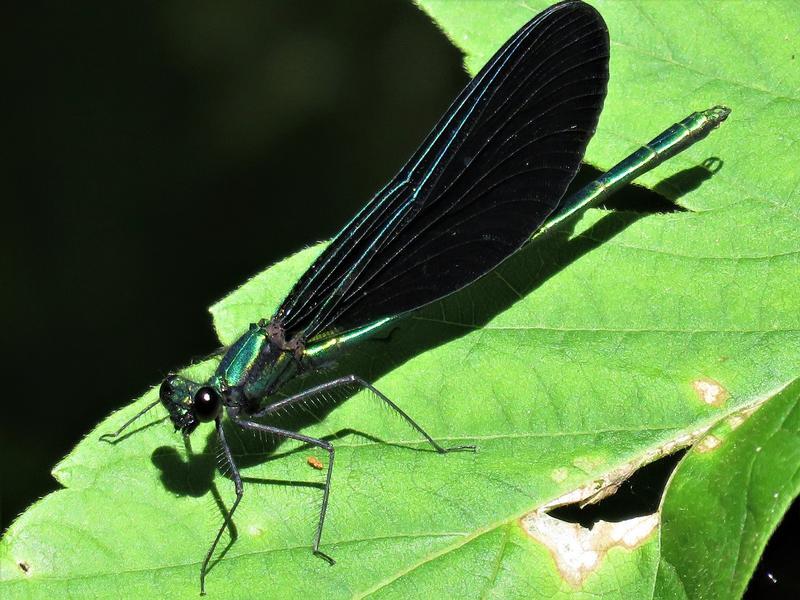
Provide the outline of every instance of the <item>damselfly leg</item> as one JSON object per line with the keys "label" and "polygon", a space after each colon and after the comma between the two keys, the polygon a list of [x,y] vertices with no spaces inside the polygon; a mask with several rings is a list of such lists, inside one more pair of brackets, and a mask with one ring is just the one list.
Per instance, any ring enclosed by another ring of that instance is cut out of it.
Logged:
{"label": "damselfly leg", "polygon": [[229,445],[225,436],[221,416],[214,421],[219,442],[223,450],[225,458],[231,470],[230,475],[234,482],[235,487],[236,499],[225,515],[224,520],[214,539],[207,553],[201,566],[200,580],[201,586],[201,595],[205,595],[205,579],[208,569],[208,565],[215,549],[226,527],[230,526],[232,529],[232,517],[243,496],[243,482],[238,468],[233,458]]}
{"label": "damselfly leg", "polygon": [[446,453],[454,451],[476,451],[476,445],[466,445],[451,447],[443,447],[437,442],[415,421],[396,404],[371,384],[359,376],[350,374],[311,388],[282,400],[271,404],[260,411],[252,415],[252,418],[259,418],[273,414],[295,405],[301,405],[312,398],[333,390],[337,388],[345,388],[354,386],[371,392],[399,415],[416,431],[439,453]]}
{"label": "damselfly leg", "polygon": [[99,439],[101,440],[110,442],[116,438],[133,423],[161,402],[160,400],[156,400],[149,404],[135,415],[129,419],[118,429],[114,432],[110,433],[102,434]]}
{"label": "damselfly leg", "polygon": [[[250,418],[261,418],[276,414],[285,409],[303,404],[313,398],[337,388],[356,387],[369,390],[396,412],[439,453],[447,453],[453,451],[475,451],[476,447],[472,445],[444,447],[438,443],[418,424],[398,406],[366,380],[355,375],[348,375],[311,388],[275,403],[250,416]],[[328,506],[335,454],[335,449],[330,442],[268,425],[238,418],[231,418],[232,423],[243,429],[265,433],[281,438],[296,440],[325,450],[329,457],[323,490],[322,504],[312,548],[314,554],[322,558],[332,565],[335,563],[334,559],[319,549]],[[201,592],[204,593],[204,583],[209,563],[225,529],[232,521],[232,517],[243,496],[242,480],[224,433],[220,418],[216,419],[217,434],[226,460],[229,464],[236,491],[236,499],[229,510],[208,551],[201,567]]]}

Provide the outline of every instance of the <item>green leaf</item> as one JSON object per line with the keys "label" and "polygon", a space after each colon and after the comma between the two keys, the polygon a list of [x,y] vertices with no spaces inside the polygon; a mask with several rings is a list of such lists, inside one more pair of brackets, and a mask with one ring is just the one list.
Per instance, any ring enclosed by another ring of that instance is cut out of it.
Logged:
{"label": "green leaf", "polygon": [[688,598],[733,598],[741,596],[771,533],[800,490],[800,381],[796,381],[749,417],[748,410],[719,423],[696,445],[674,474],[662,506],[661,560],[656,581],[655,596],[663,598],[679,597],[672,590],[675,582],[679,582],[682,596]]}
{"label": "green leaf", "polygon": [[[788,0],[782,3],[650,2],[596,2],[609,25],[612,42],[612,74],[606,106],[586,160],[606,168],[668,125],[695,110],[722,103],[734,108],[730,120],[706,140],[642,179],[690,210],[649,216],[592,210],[570,231],[552,231],[470,288],[406,320],[385,340],[366,341],[344,364],[373,381],[438,439],[448,444],[477,443],[479,452],[444,455],[418,451],[426,445],[368,395],[359,393],[302,431],[315,436],[335,434],[336,466],[322,549],[339,561],[331,568],[310,553],[324,474],[307,466],[307,455],[327,456],[286,443],[270,454],[237,444],[247,491],[234,520],[238,537],[209,574],[208,594],[229,597],[276,596],[497,597],[608,594],[622,597],[737,596],[742,592],[767,538],[800,488],[798,471],[800,374],[800,227],[800,176],[795,164],[800,133],[800,98],[796,76],[800,17]],[[190,453],[157,408],[142,419],[142,428],[111,446],[98,440],[156,397],[152,391],[100,424],[53,471],[64,488],[38,501],[11,526],[0,545],[0,593],[5,597],[85,596],[196,597],[200,562],[233,497],[232,483],[216,471],[212,430],[195,432]],[[694,446],[675,473],[658,514],[587,531],[546,516],[546,507],[601,496],[639,467],[682,446]],[[421,4],[466,53],[473,72],[513,31],[544,6],[545,2],[424,0]],[[220,339],[228,344],[252,321],[269,315],[320,246],[307,249],[256,277],[211,309]],[[689,186],[685,180],[710,156],[725,163],[715,175]],[[588,543],[596,562],[562,545],[573,538]],[[212,362],[192,367],[196,378],[212,371]]]}

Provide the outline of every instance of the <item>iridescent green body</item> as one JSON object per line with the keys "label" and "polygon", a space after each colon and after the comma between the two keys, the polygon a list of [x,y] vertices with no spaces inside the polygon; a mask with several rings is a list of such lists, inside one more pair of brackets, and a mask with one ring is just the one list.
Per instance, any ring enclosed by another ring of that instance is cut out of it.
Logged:
{"label": "iridescent green body", "polygon": [[598,11],[580,0],[563,0],[532,18],[504,43],[455,100],[404,166],[333,239],[299,279],[271,318],[255,323],[226,351],[214,374],[203,383],[172,373],[162,381],[158,400],[123,425],[114,437],[159,402],[167,410],[174,427],[188,437],[201,423],[214,423],[225,465],[237,493],[199,569],[201,594],[214,551],[243,496],[244,482],[227,439],[225,420],[231,427],[307,444],[328,453],[321,509],[312,548],[314,553],[333,565],[334,560],[320,549],[335,457],[333,441],[289,429],[270,419],[288,410],[312,406],[336,391],[366,390],[400,417],[438,453],[477,449],[474,445],[443,446],[387,396],[357,373],[344,374],[328,381],[293,391],[285,384],[304,373],[315,372],[345,348],[358,342],[393,320],[457,292],[493,270],[537,234],[553,228],[708,134],[729,115],[728,109],[718,107],[696,114],[673,126],[580,191],[564,198],[597,125],[606,94],[610,48],[608,30]]}
{"label": "iridescent green body", "polygon": [[[471,446],[442,447],[401,409],[369,383],[354,374],[339,378],[288,397],[279,398],[278,393],[284,384],[304,371],[312,370],[321,362],[333,357],[341,350],[362,340],[404,313],[385,318],[376,318],[364,325],[339,332],[335,331],[307,337],[301,332],[288,339],[280,310],[272,320],[255,323],[226,351],[215,372],[205,383],[192,381],[176,375],[169,375],[162,384],[158,400],[127,421],[112,437],[117,436],[143,414],[161,402],[168,411],[175,428],[188,435],[202,422],[214,421],[227,462],[233,469],[237,498],[227,514],[228,523],[242,496],[242,481],[227,443],[222,425],[222,411],[240,427],[292,439],[324,449],[329,457],[322,507],[313,546],[314,552],[332,564],[333,560],[319,550],[334,458],[333,446],[329,442],[252,421],[278,412],[289,406],[300,405],[317,395],[342,386],[354,386],[371,391],[396,412],[440,453],[475,448]],[[695,113],[669,128],[586,186],[562,201],[560,205],[530,237],[534,237],[557,226],[581,211],[595,204],[639,176],[703,138],[727,118],[730,109],[718,107]],[[201,567],[201,591],[209,561],[226,525],[222,525]]]}
{"label": "iridescent green body", "polygon": [[267,343],[266,331],[256,324],[252,324],[247,332],[242,335],[227,351],[215,372],[215,377],[219,383],[228,386],[239,385],[251,370],[262,349],[263,345]]}
{"label": "iridescent green body", "polygon": [[[286,383],[305,371],[313,370],[321,362],[333,358],[340,350],[357,342],[370,335],[390,321],[424,305],[420,304],[387,317],[376,317],[359,326],[315,334],[313,329],[320,314],[325,313],[334,296],[341,299],[341,293],[334,291],[321,299],[304,298],[314,306],[314,318],[309,321],[308,330],[301,328],[287,335],[286,316],[283,306],[270,321],[264,320],[252,325],[226,352],[213,376],[204,383],[191,381],[172,374],[162,383],[161,401],[170,413],[170,418],[177,429],[189,435],[202,421],[219,420],[223,407],[230,418],[260,417],[275,412],[286,404],[299,403],[324,389],[355,384],[365,388],[371,385],[356,376],[348,376],[281,400],[275,396]],[[678,123],[673,125],[593,181],[561,202],[558,207],[530,237],[534,237],[557,226],[579,212],[597,203],[631,181],[705,137],[728,117],[731,109],[717,106],[707,110],[693,113]],[[315,276],[322,272],[320,285],[327,285],[338,291],[337,283],[359,275],[356,268],[339,275],[338,280],[323,282],[332,274],[323,267],[312,266],[308,272]],[[370,251],[375,242],[371,240],[365,251]],[[288,436],[297,438],[299,434],[283,432]]]}
{"label": "iridescent green body", "polygon": [[252,406],[256,400],[270,396],[283,383],[297,374],[298,370],[309,366],[314,359],[324,359],[346,346],[356,342],[369,335],[392,319],[387,318],[358,329],[339,335],[334,335],[307,347],[300,343],[291,344],[282,340],[281,330],[274,323],[263,321],[257,324],[251,324],[248,330],[228,349],[213,375],[205,384],[221,391],[239,387]]}
{"label": "iridescent green body", "polygon": [[722,106],[716,106],[710,109],[693,113],[683,120],[667,129],[659,135],[564,201],[562,209],[542,226],[537,233],[542,233],[556,226],[576,213],[598,203],[620,188],[706,136],[726,119],[730,113],[730,109]]}
{"label": "iridescent green body", "polygon": [[335,337],[330,338],[313,345],[305,349],[304,356],[311,358],[324,355],[342,347],[356,342],[373,333],[387,323],[393,319],[387,318]]}
{"label": "iridescent green body", "polygon": [[[355,343],[372,334],[393,318],[385,318],[350,331],[332,335],[306,346],[304,340],[285,340],[281,326],[275,321],[253,324],[227,351],[213,377],[205,384],[215,388],[224,394],[226,390],[239,389],[245,401],[241,404],[255,410],[262,400],[266,400],[287,381],[295,376],[314,361],[331,357],[344,347]],[[534,235],[538,235],[557,226],[573,215],[599,202],[643,173],[653,168],[707,135],[728,117],[730,110],[720,106],[694,113],[669,128],[563,202],[563,207],[548,219]]]}
{"label": "iridescent green body", "polygon": [[258,323],[251,324],[249,328],[230,348],[225,354],[214,374],[206,384],[231,398],[233,403],[247,412],[251,412],[256,409],[261,399],[269,397],[286,381],[294,377],[302,364],[303,348],[301,343],[288,343],[283,339],[282,330],[273,323],[262,320]]}

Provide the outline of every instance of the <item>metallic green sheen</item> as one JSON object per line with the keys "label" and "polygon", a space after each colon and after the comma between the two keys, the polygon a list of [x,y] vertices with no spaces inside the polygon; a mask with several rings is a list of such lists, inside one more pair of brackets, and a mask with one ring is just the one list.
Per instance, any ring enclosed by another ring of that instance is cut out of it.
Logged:
{"label": "metallic green sheen", "polygon": [[652,169],[706,136],[723,122],[730,113],[730,109],[722,106],[716,106],[707,110],[693,113],[682,121],[670,127],[599,177],[568,198],[561,209],[542,226],[537,233],[543,233],[580,211],[599,202],[642,174]]}
{"label": "metallic green sheen", "polygon": [[261,399],[271,396],[285,383],[293,378],[297,373],[298,364],[293,355],[274,343],[267,342],[261,349],[256,366],[248,374],[247,380],[244,384],[243,391],[248,398]]}
{"label": "metallic green sheen", "polygon": [[392,318],[384,318],[363,327],[356,329],[335,337],[333,337],[309,347],[304,350],[304,355],[313,358],[333,351],[346,344],[358,341],[364,337],[374,333],[375,330],[392,320]]}
{"label": "metallic green sheen", "polygon": [[263,345],[267,343],[266,330],[256,325],[251,325],[250,329],[238,339],[225,355],[216,370],[215,377],[220,378],[225,385],[230,386],[241,384],[261,351]]}

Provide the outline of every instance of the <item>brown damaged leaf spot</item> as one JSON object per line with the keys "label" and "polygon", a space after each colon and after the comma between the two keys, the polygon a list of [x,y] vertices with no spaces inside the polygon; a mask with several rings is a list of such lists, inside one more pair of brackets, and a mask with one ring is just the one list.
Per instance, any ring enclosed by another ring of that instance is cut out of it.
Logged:
{"label": "brown damaged leaf spot", "polygon": [[[707,426],[685,434],[680,435],[661,445],[646,451],[635,459],[608,471],[588,483],[568,492],[546,504],[541,510],[550,510],[557,507],[573,504],[578,504],[582,507],[596,503],[615,493],[621,484],[642,467],[652,462],[696,443],[708,431]],[[568,470],[561,468],[553,471],[551,477],[555,480],[556,476],[568,475]],[[584,459],[580,458],[572,463],[579,462],[583,468],[588,466]]]}
{"label": "brown damaged leaf spot", "polygon": [[[520,525],[527,534],[548,548],[561,575],[571,586],[578,588],[593,571],[597,569],[606,553],[613,547],[632,549],[644,543],[658,526],[660,517],[656,513],[619,522],[598,521],[591,529],[586,529],[579,524],[566,522],[549,515],[548,511],[554,508],[571,504],[578,504],[582,507],[599,501],[615,492],[623,482],[644,465],[696,443],[707,434],[708,426],[680,435],[647,451],[635,459],[602,474],[586,484],[564,494],[520,519]],[[554,480],[568,477],[570,471],[566,468],[557,468],[550,473]],[[572,467],[577,469],[576,462],[583,467],[594,467],[603,461],[590,461],[591,465],[582,457],[573,462]]]}
{"label": "brown damaged leaf spot", "polygon": [[583,508],[588,505],[597,503],[613,495],[619,490],[619,486],[627,479],[629,475],[623,475],[620,471],[619,475],[615,475],[613,481],[606,478],[601,478],[594,481],[588,486],[584,486],[584,490],[594,488],[594,491],[591,495],[580,502],[580,507]]}
{"label": "brown damaged leaf spot", "polygon": [[520,524],[526,533],[549,549],[560,575],[574,588],[580,588],[588,576],[599,567],[609,550],[616,547],[632,550],[646,542],[657,528],[659,524],[659,514],[653,514],[618,522],[597,521],[591,529],[587,529],[576,523],[569,523],[556,519],[541,511],[534,511],[520,520]]}
{"label": "brown damaged leaf spot", "polygon": [[739,411],[730,415],[726,421],[732,430],[736,429],[758,410],[765,401],[761,400],[750,406],[746,407]]}
{"label": "brown damaged leaf spot", "polygon": [[758,402],[753,405],[731,414],[724,419],[716,423],[705,436],[701,438],[695,446],[695,450],[700,453],[704,453],[712,451],[721,446],[728,434],[746,422],[749,417],[764,403]]}
{"label": "brown damaged leaf spot", "polygon": [[595,471],[606,463],[606,459],[598,456],[583,456],[577,457],[573,460],[573,465],[580,470],[587,472]]}
{"label": "brown damaged leaf spot", "polygon": [[[659,524],[660,516],[656,513],[616,523],[599,521],[590,529],[552,517],[548,513],[551,509],[576,503],[582,507],[599,501],[615,492],[619,486],[641,467],[687,447],[694,446],[700,452],[710,451],[718,447],[724,438],[715,428],[713,435],[709,430],[723,424],[733,430],[747,420],[774,392],[755,400],[752,404],[713,423],[679,435],[649,450],[632,460],[597,476],[586,484],[565,493],[518,520],[525,532],[548,548],[561,575],[572,587],[580,587],[591,572],[597,569],[608,550],[616,546],[631,549],[644,544]],[[572,468],[586,473],[601,465],[604,461],[589,457],[578,457],[567,467],[555,468],[550,475],[555,482],[566,481]],[[708,379],[703,379],[714,400],[726,401],[728,393],[721,385]]]}
{"label": "brown damaged leaf spot", "polygon": [[551,473],[551,479],[557,483],[561,483],[565,481],[569,476],[569,471],[563,467],[554,469]]}
{"label": "brown damaged leaf spot", "polygon": [[729,416],[726,421],[731,430],[735,430],[737,428],[746,421],[749,415],[746,415],[742,412],[738,413],[735,413]]}
{"label": "brown damaged leaf spot", "polygon": [[729,392],[718,382],[710,378],[702,378],[693,381],[692,386],[695,391],[703,402],[711,406],[718,407],[722,407],[730,397]]}
{"label": "brown damaged leaf spot", "polygon": [[695,449],[700,453],[704,453],[709,452],[717,448],[721,445],[722,441],[719,437],[711,434],[705,436],[696,444]]}

